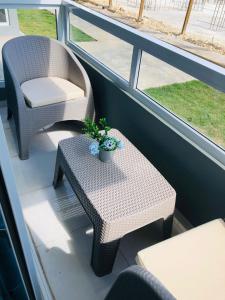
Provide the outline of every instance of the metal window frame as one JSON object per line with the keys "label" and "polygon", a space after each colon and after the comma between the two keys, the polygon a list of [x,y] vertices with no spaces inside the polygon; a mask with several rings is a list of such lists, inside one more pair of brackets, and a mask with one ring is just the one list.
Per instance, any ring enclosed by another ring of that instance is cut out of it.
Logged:
{"label": "metal window frame", "polygon": [[188,74],[225,93],[225,69],[215,64],[186,51],[145,34],[127,25],[117,21],[70,0],[63,0],[62,4],[66,7],[67,13],[70,12],[82,19],[102,29],[134,46],[131,65],[129,82],[117,74],[108,67],[100,62],[90,54],[73,42],[69,40],[69,31],[68,20],[64,27],[67,32],[66,44],[80,57],[85,61],[93,66],[96,70],[100,72],[115,84],[119,88],[128,94],[133,100],[137,102],[161,121],[216,163],[225,170],[225,151],[221,147],[199,132],[189,124],[186,123],[171,111],[169,111],[144,93],[137,89],[137,84],[138,74],[140,67],[141,60],[140,58],[143,51]]}
{"label": "metal window frame", "polygon": [[[26,0],[0,0],[0,8],[48,8],[46,7],[56,8],[57,24],[58,33],[59,33],[58,39],[65,43],[79,56],[85,61],[92,65],[96,70],[100,72],[115,84],[119,88],[130,95],[133,100],[137,102],[177,133],[216,163],[225,169],[225,151],[218,145],[203,135],[190,125],[186,123],[174,114],[137,89],[137,79],[141,61],[140,56],[143,51],[194,77],[219,90],[225,93],[225,69],[215,64],[160,40],[159,40],[106,16],[70,0],[33,0],[31,4]],[[69,40],[69,20],[68,15],[70,11],[79,17],[102,29],[127,42],[134,46],[131,64],[129,82],[117,74],[81,48]]]}
{"label": "metal window frame", "polygon": [[[7,193],[10,203],[12,215],[14,220],[24,257],[28,274],[34,293],[35,299],[41,299],[52,300],[53,298],[44,274],[32,240],[23,216],[22,208],[17,190],[10,160],[9,153],[3,127],[2,121],[0,116],[0,167],[2,172]],[[0,8],[8,9],[27,8],[56,8],[57,28],[58,31],[62,23],[63,8],[61,5],[61,0],[33,0],[31,4],[26,0],[6,0],[8,1],[0,0]],[[13,245],[13,240],[8,227],[6,227],[10,241],[24,285],[27,291],[28,291],[26,282],[21,271],[19,260]],[[4,212],[0,205],[0,210],[3,214],[3,218],[6,225],[8,224],[7,219],[9,216],[4,214]],[[59,38],[63,41],[64,29],[59,34],[58,38]],[[1,87],[3,87],[3,82],[0,82]]]}
{"label": "metal window frame", "polygon": [[55,8],[53,7],[59,8],[62,4],[62,0],[30,0],[30,3],[29,0],[17,0],[19,1],[13,0],[0,0],[0,8],[12,9],[27,8],[49,8]]}
{"label": "metal window frame", "polygon": [[7,9],[3,9],[5,10],[6,21],[4,22],[0,22],[0,26],[8,26],[9,24],[9,17],[8,10]]}
{"label": "metal window frame", "polygon": [[[37,278],[36,268],[34,264],[33,255],[31,245],[31,240],[26,227],[21,206],[18,195],[14,177],[10,160],[9,155],[6,139],[4,132],[1,117],[0,118],[0,138],[1,142],[0,149],[0,165],[1,169],[4,179],[6,188],[10,202],[12,211],[17,229],[21,243],[22,248],[27,265],[27,267],[33,288],[36,299],[41,299],[41,292],[39,282]],[[11,238],[10,232],[8,230],[9,237],[13,247],[13,242]],[[7,220],[6,220],[4,215],[5,224],[7,224]],[[16,253],[14,251],[16,259]],[[26,286],[25,281],[24,284]]]}

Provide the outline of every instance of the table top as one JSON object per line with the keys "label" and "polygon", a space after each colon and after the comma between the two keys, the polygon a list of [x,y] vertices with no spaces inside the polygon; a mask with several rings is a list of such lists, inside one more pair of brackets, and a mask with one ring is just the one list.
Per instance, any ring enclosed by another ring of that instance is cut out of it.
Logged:
{"label": "table top", "polygon": [[59,148],[70,170],[75,177],[81,188],[85,193],[86,196],[103,220],[113,220],[122,218],[124,216],[135,214],[138,212],[143,211],[152,207],[160,206],[161,202],[171,202],[171,205],[174,206],[176,195],[174,190],[159,172],[141,153],[131,142],[116,129],[112,129],[109,136],[113,136],[124,142],[125,147],[121,150],[117,149],[111,162],[104,163],[99,160],[97,156],[92,156],[89,151],[89,146],[92,141],[84,135],[78,136],[64,140],[59,143]]}

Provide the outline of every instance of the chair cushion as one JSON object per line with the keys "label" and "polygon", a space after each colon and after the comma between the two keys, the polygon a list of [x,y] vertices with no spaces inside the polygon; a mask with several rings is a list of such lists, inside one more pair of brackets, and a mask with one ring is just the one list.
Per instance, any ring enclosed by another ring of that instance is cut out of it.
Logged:
{"label": "chair cushion", "polygon": [[210,300],[215,299],[220,300],[225,299],[225,224],[222,219],[217,219],[188,231],[179,235],[138,252],[137,262],[148,270],[160,280],[165,286],[177,299],[186,300]]}
{"label": "chair cushion", "polygon": [[33,108],[52,104],[66,101],[74,99],[80,97],[84,97],[84,91],[80,88],[74,84],[69,81],[62,78],[56,77],[45,77],[39,78],[34,79],[24,82],[21,86],[22,91],[24,95],[27,105]]}

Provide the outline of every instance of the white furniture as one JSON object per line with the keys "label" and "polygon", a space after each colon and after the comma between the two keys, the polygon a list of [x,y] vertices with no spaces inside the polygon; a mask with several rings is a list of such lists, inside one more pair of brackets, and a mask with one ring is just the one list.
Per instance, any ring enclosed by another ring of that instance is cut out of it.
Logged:
{"label": "white furniture", "polygon": [[28,106],[32,108],[37,107],[63,102],[76,99],[76,100],[81,99],[83,100],[84,96],[84,91],[76,85],[69,81],[65,79],[56,76],[54,77],[49,77],[37,78],[30,80],[24,82],[21,86],[22,91],[24,95],[25,100]]}
{"label": "white furniture", "polygon": [[179,300],[225,300],[225,222],[221,219],[217,219],[188,231],[184,233],[167,240],[145,249],[139,252],[137,258],[137,263],[144,267],[160,280],[163,285]]}
{"label": "white furniture", "polygon": [[91,85],[87,73],[73,53],[61,43],[53,39],[40,36],[22,36],[10,40],[3,47],[2,52],[8,113],[8,119],[13,117],[15,123],[20,159],[27,159],[29,156],[29,148],[30,142],[34,134],[44,127],[58,122],[72,120],[83,121],[86,117],[93,118],[94,114],[94,104]]}

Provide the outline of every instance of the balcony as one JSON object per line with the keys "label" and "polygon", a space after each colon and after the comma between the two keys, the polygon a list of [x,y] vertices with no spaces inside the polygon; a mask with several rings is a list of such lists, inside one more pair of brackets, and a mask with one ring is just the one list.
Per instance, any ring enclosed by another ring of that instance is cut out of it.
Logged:
{"label": "balcony", "polygon": [[[58,39],[67,45],[79,59],[87,72],[92,85],[97,117],[106,116],[111,126],[120,130],[162,174],[177,193],[176,208],[172,234],[177,235],[191,228],[216,218],[224,218],[225,211],[224,198],[225,161],[224,150],[224,135],[213,135],[210,130],[187,120],[160,100],[160,91],[156,88],[195,81],[210,88],[217,97],[225,93],[225,70],[221,67],[180,49],[145,34],[69,0],[61,1],[42,0],[27,4],[23,1],[0,1],[0,7],[11,11],[15,9],[47,9],[52,12],[56,12]],[[29,150],[29,159],[23,160],[19,159],[15,124],[13,118],[7,121],[7,105],[5,98],[0,105],[0,135],[2,143],[0,147],[1,167],[7,188],[12,193],[9,198],[23,249],[27,260],[28,270],[33,282],[37,299],[73,299],[100,299],[104,299],[116,278],[121,271],[136,263],[135,259],[138,252],[163,240],[161,222],[156,222],[128,234],[122,239],[112,273],[100,278],[95,275],[90,265],[93,234],[92,225],[67,179],[55,190],[52,185],[58,144],[61,140],[81,134],[81,123],[74,121],[61,122],[42,128],[33,136]],[[85,34],[86,41],[77,39],[74,28]],[[4,80],[3,75],[0,98],[4,98]],[[16,30],[12,35],[16,36],[22,33]],[[5,42],[6,36],[1,35],[1,40]]]}

